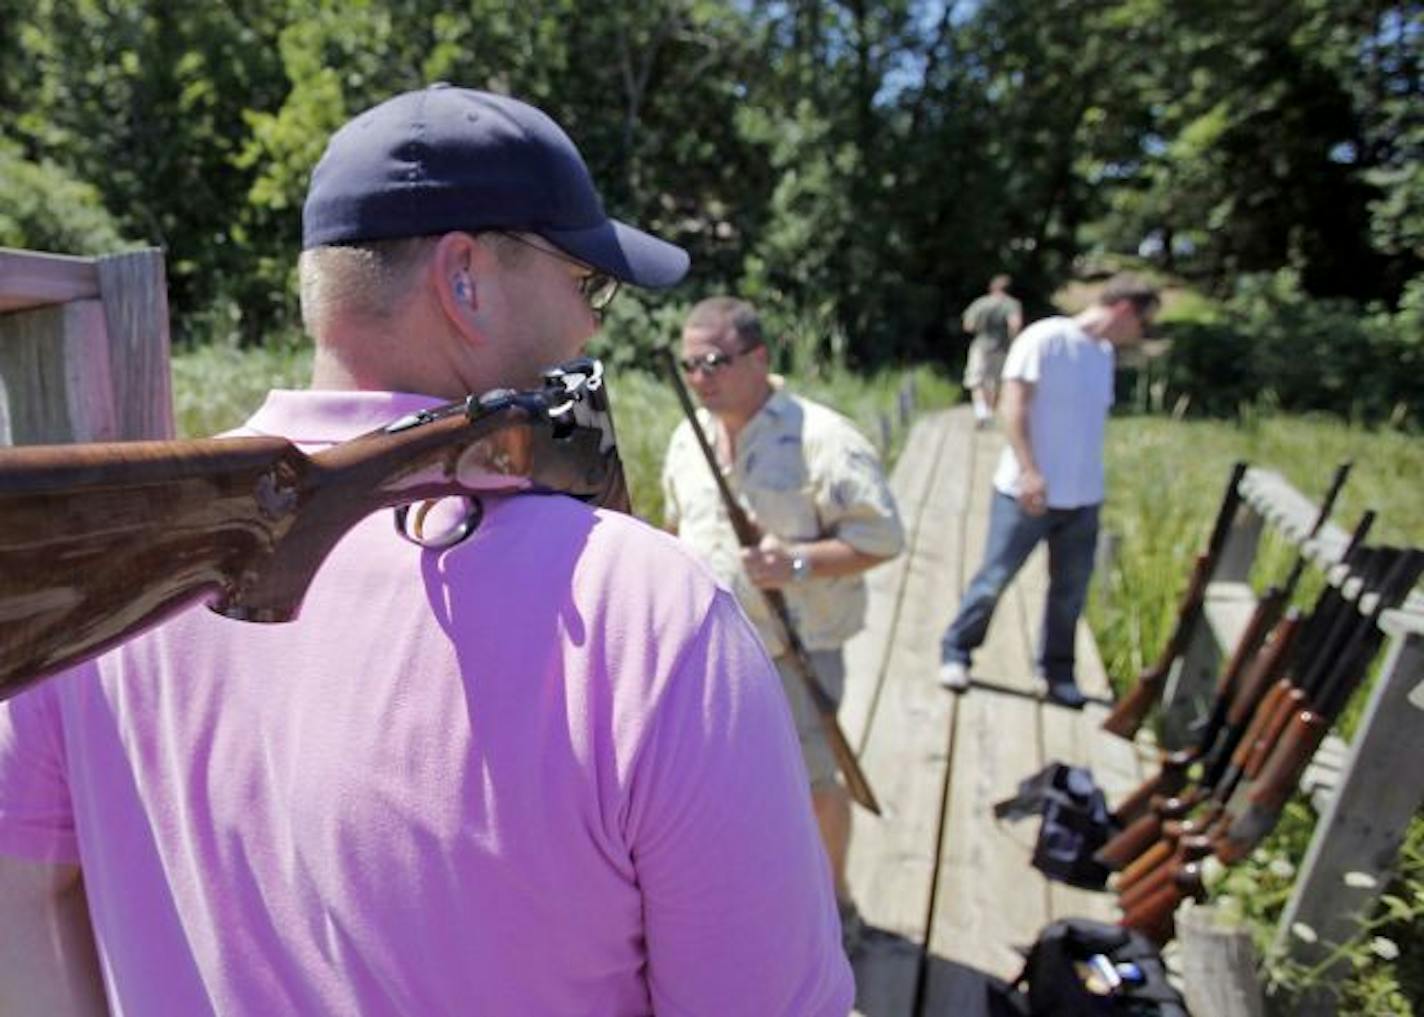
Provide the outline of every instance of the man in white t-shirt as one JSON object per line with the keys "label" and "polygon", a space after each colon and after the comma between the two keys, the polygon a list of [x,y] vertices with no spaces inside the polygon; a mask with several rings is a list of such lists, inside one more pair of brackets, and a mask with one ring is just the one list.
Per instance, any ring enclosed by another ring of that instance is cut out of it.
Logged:
{"label": "man in white t-shirt", "polygon": [[971,654],[983,642],[999,597],[1040,540],[1048,543],[1050,580],[1035,664],[1051,701],[1076,709],[1085,701],[1074,676],[1074,635],[1092,572],[1100,506],[1104,496],[1103,443],[1106,419],[1113,400],[1114,348],[1140,340],[1160,303],[1157,289],[1138,277],[1121,273],[1108,281],[1094,305],[1074,317],[1049,317],[1026,328],[1013,343],[1004,367],[1001,410],[1008,442],[996,470],[988,539],[983,563],[965,592],[958,614],[942,638],[939,683],[956,692],[969,687]]}

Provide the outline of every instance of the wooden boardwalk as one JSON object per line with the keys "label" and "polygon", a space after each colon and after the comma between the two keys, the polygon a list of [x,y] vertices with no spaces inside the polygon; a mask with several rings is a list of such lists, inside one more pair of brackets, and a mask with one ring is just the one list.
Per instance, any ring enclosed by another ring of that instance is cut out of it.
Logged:
{"label": "wooden boardwalk", "polygon": [[906,554],[872,573],[868,625],[847,647],[848,680],[841,720],[885,811],[879,819],[857,808],[849,866],[850,881],[871,932],[856,961],[857,1013],[869,1017],[972,1017],[985,1012],[985,980],[1016,975],[1023,959],[1014,947],[1028,945],[1046,921],[1067,916],[1113,918],[1113,898],[1048,882],[1028,863],[1038,822],[996,823],[990,807],[1051,759],[1090,765],[1111,800],[1135,786],[1142,774],[1134,746],[1099,730],[1110,692],[1097,651],[1085,625],[1078,630],[1079,683],[1093,700],[1081,713],[1042,703],[1033,692],[1032,656],[1046,579],[1044,554],[1037,552],[1002,600],[985,645],[974,661],[975,686],[959,697],[936,685],[939,639],[957,607],[961,591],[980,562],[987,526],[992,472],[1004,440],[998,432],[976,432],[967,406],[920,419],[913,429],[892,479],[909,538]]}

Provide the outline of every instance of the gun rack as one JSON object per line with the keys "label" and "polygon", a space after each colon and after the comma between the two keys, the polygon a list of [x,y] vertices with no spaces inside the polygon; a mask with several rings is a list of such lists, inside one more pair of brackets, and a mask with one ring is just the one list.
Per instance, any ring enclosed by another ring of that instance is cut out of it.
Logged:
{"label": "gun rack", "polygon": [[[1321,962],[1336,944],[1351,938],[1388,882],[1409,822],[1424,803],[1424,679],[1424,597],[1416,589],[1399,609],[1384,613],[1379,624],[1386,637],[1383,661],[1351,744],[1332,733],[1300,781],[1320,817],[1276,934],[1272,951],[1308,965]],[[1201,623],[1169,678],[1162,702],[1163,740],[1168,748],[1184,747],[1209,706],[1215,678],[1250,617],[1256,601],[1248,581],[1263,532],[1268,525],[1296,546],[1332,585],[1352,581],[1341,561],[1350,537],[1342,527],[1328,522],[1313,539],[1306,539],[1318,507],[1274,471],[1252,467],[1239,482],[1242,503],[1207,592]],[[1311,943],[1290,931],[1299,922],[1317,933]]]}

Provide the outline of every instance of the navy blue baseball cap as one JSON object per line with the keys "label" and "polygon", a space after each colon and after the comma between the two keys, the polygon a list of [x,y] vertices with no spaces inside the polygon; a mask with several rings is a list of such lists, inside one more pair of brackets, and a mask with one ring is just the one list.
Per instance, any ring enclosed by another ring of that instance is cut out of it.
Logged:
{"label": "navy blue baseball cap", "polygon": [[628,283],[653,288],[669,287],[685,276],[690,258],[683,249],[607,216],[585,163],[567,134],[542,111],[512,98],[441,83],[396,96],[360,114],[335,133],[314,170],[303,211],[303,248],[465,231],[500,230],[535,233],[569,255]]}

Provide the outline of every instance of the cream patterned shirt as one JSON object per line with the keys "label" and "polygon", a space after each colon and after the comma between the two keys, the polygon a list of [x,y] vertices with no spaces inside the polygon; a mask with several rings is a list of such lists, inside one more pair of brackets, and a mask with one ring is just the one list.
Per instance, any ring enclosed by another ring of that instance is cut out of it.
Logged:
{"label": "cream patterned shirt", "polygon": [[[738,437],[735,463],[723,475],[754,523],[790,545],[834,537],[869,555],[891,557],[900,553],[905,538],[896,507],[875,450],[845,417],[822,405],[790,394],[778,387]],[[710,470],[686,419],[671,437],[662,477],[667,521],[724,583],[733,590],[774,657],[785,648],[760,591],[750,582],[741,565],[738,544]],[[866,598],[863,575],[812,579],[782,587],[792,618],[805,645],[811,650],[837,648],[863,626]],[[703,408],[697,415],[710,444],[715,448],[720,424]]]}

